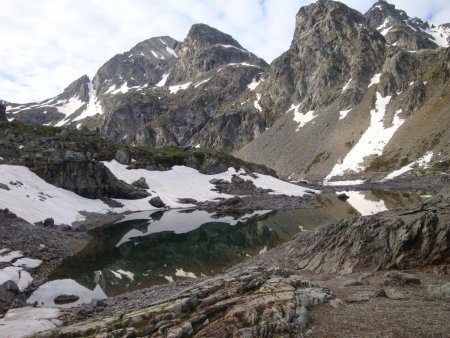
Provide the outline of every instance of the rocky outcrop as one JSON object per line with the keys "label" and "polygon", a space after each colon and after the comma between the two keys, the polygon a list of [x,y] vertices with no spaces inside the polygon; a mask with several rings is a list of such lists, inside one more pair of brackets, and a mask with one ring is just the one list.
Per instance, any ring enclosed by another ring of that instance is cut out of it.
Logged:
{"label": "rocky outcrop", "polygon": [[395,6],[383,0],[379,0],[374,4],[364,16],[370,28],[378,30],[385,38],[388,43],[409,50],[415,50],[431,48],[436,48],[438,45],[435,39],[431,34],[430,25],[418,18],[411,18],[402,10],[396,9]]}
{"label": "rocky outcrop", "polygon": [[[290,270],[258,268],[254,267],[241,271],[236,271],[204,281],[149,307],[130,312],[120,317],[116,314],[111,318],[83,322],[54,331],[59,337],[88,336],[95,327],[98,335],[117,336],[130,335],[155,337],[159,336],[172,337],[182,337],[194,335],[198,337],[269,337],[286,335],[293,336],[302,336],[309,322],[311,309],[315,306],[326,302],[333,298],[329,290],[307,280]],[[113,325],[107,323],[114,319]]]}
{"label": "rocky outcrop", "polygon": [[282,267],[287,266],[319,272],[333,273],[348,269],[408,269],[450,264],[450,218],[446,211],[450,206],[450,198],[440,196],[431,198],[415,208],[388,212],[374,216],[348,218],[335,223],[324,225],[315,230],[301,233],[288,243],[271,251],[262,258],[257,257],[251,264],[258,264],[264,260],[268,265],[276,264]]}
{"label": "rocky outcrop", "polygon": [[200,73],[204,73],[212,69],[217,69],[221,66],[226,66],[232,63],[243,63],[243,62],[264,68],[268,65],[261,59],[246,50],[234,39],[229,35],[207,25],[203,24],[194,24],[191,28],[185,40],[178,46],[177,51],[179,57],[177,62],[172,70],[168,79],[168,84],[175,84],[187,81]]}
{"label": "rocky outcrop", "polygon": [[283,54],[272,63],[269,71],[261,87],[262,95],[261,104],[264,114],[272,121],[283,115],[293,104],[298,105],[300,111],[305,112],[329,105],[340,96],[342,88],[347,85],[347,89],[340,99],[337,108],[344,110],[359,102],[365,92],[373,74],[380,70],[383,62],[385,50],[385,41],[382,36],[375,31],[367,28],[362,14],[339,2],[329,1],[319,1],[311,5],[301,8],[296,16],[296,26],[293,39],[289,50]]}
{"label": "rocky outcrop", "polygon": [[0,122],[5,121],[7,121],[6,112],[6,107],[4,105],[0,104]]}

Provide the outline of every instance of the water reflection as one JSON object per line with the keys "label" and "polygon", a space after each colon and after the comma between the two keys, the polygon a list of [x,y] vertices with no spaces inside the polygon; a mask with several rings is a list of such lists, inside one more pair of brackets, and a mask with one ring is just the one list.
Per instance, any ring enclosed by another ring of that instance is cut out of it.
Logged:
{"label": "water reflection", "polygon": [[94,238],[84,250],[75,256],[67,259],[53,275],[53,279],[64,279],[71,278],[91,291],[98,286],[109,296],[157,284],[167,283],[182,278],[195,278],[206,275],[212,275],[250,256],[257,255],[274,246],[291,238],[300,231],[312,229],[322,224],[338,220],[350,216],[365,215],[382,210],[401,207],[417,201],[421,198],[416,195],[393,192],[372,191],[370,192],[345,192],[350,198],[345,202],[338,199],[335,193],[319,195],[318,200],[322,207],[313,209],[301,209],[277,211],[265,211],[239,218],[231,216],[220,216],[197,210],[174,210],[163,212],[143,212],[131,214],[119,223],[91,232]]}

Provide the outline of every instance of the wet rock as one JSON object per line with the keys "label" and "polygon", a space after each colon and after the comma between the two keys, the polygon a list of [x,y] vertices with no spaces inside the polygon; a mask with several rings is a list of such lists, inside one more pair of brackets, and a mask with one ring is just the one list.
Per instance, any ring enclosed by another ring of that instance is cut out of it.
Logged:
{"label": "wet rock", "polygon": [[164,202],[163,202],[159,196],[155,196],[157,197],[152,197],[149,201],[149,203],[153,206],[157,208],[165,208],[166,206]]}
{"label": "wet rock", "polygon": [[389,271],[391,272],[387,272],[384,276],[384,282],[383,280],[384,285],[400,285],[411,284],[415,284],[417,285],[421,283],[420,279],[416,276],[412,274],[402,272],[398,271]]}
{"label": "wet rock", "polygon": [[67,304],[75,302],[80,298],[79,296],[75,295],[62,294],[54,298],[54,303],[57,304]]}

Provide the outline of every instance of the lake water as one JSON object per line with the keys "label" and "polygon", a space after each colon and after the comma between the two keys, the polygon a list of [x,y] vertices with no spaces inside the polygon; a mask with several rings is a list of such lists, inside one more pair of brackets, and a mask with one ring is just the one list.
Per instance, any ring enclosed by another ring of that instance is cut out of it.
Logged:
{"label": "lake water", "polygon": [[420,200],[420,196],[414,194],[383,191],[369,191],[359,192],[345,192],[350,198],[345,202],[338,199],[335,193],[317,195],[322,208],[273,211],[260,211],[237,218],[232,216],[211,214],[205,211],[193,210],[148,211],[131,214],[118,223],[91,232],[93,239],[84,250],[75,256],[66,259],[51,277],[51,281],[43,285],[30,296],[29,302],[37,301],[48,306],[55,306],[53,298],[61,294],[79,295],[80,299],[75,303],[60,306],[73,306],[90,300],[111,296],[157,284],[168,283],[178,279],[194,278],[213,275],[247,257],[257,255],[291,238],[299,232],[312,229],[322,224],[338,220],[350,216],[367,215],[381,211],[409,205]]}

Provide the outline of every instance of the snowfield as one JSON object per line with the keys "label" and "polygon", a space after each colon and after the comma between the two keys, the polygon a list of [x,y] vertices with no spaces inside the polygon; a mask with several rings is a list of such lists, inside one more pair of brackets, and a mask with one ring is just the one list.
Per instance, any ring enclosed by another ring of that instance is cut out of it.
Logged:
{"label": "snowfield", "polygon": [[22,166],[0,165],[0,181],[7,189],[0,188],[0,207],[8,209],[30,223],[35,223],[52,217],[56,224],[65,224],[70,225],[77,221],[84,221],[85,217],[80,212],[92,212],[104,214],[111,211],[118,212],[152,210],[156,209],[148,203],[152,197],[159,196],[166,205],[171,208],[181,208],[192,207],[192,205],[179,203],[180,198],[190,198],[200,201],[212,200],[216,198],[231,198],[232,196],[213,191],[214,185],[209,182],[213,179],[220,179],[230,182],[233,175],[240,175],[249,180],[253,181],[256,187],[273,190],[273,194],[283,194],[293,196],[303,196],[307,189],[288,183],[267,175],[257,174],[255,178],[245,175],[244,171],[237,171],[232,168],[225,172],[215,175],[200,174],[197,170],[183,166],[175,166],[169,171],[150,171],[143,169],[135,169],[129,170],[126,165],[119,164],[116,160],[109,162],[103,162],[108,169],[119,179],[130,184],[144,176],[149,186],[148,191],[152,196],[136,200],[116,199],[125,206],[118,208],[111,208],[102,201],[82,197],[72,192],[52,185],[46,182],[27,168]]}

